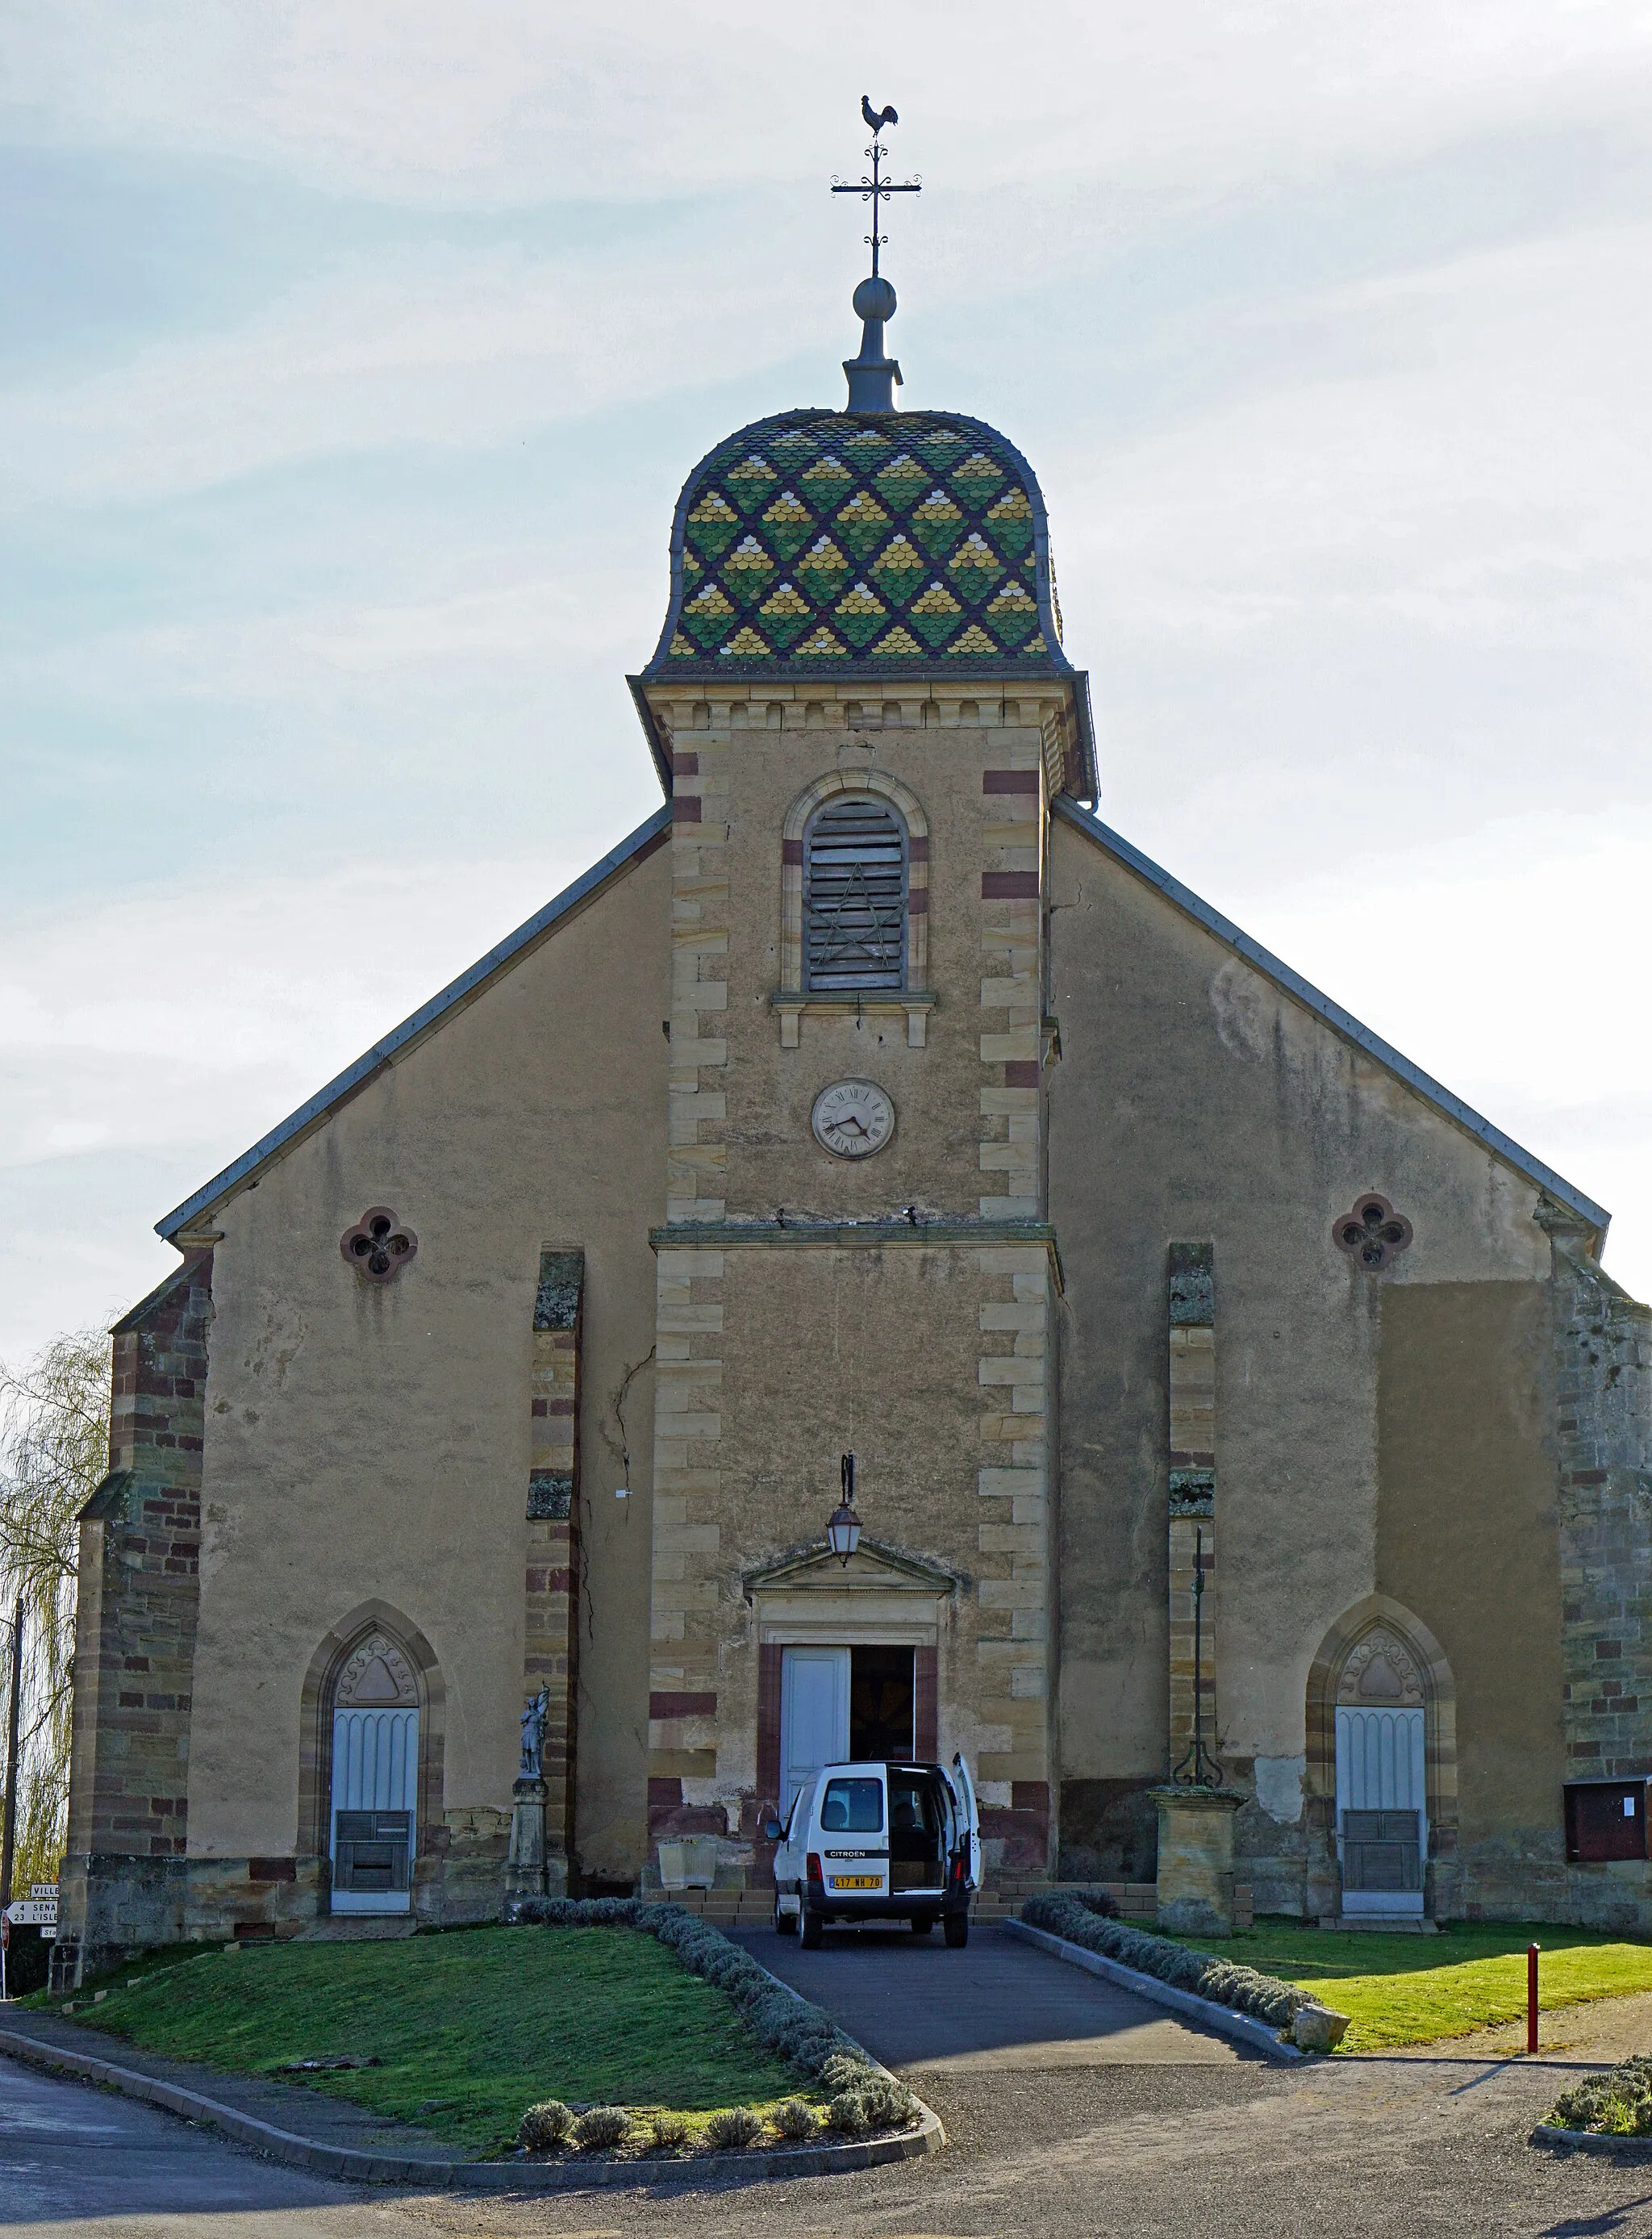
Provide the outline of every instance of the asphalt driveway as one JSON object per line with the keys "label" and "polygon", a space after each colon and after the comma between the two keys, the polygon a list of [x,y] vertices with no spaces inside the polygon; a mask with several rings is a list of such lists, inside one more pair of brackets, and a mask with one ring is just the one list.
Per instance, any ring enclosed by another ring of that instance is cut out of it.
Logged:
{"label": "asphalt driveway", "polygon": [[735,1937],[761,1963],[806,1997],[826,2009],[885,2065],[903,2071],[921,2067],[927,2074],[1082,2068],[1122,2064],[1229,2065],[1266,2057],[1194,2028],[1161,2008],[1071,1966],[994,1927],[976,1928],[964,1950],[948,1950],[939,1935],[918,1938],[900,1928],[828,1930],[819,1950],[803,1951],[798,1940],[763,1930],[734,1930]]}

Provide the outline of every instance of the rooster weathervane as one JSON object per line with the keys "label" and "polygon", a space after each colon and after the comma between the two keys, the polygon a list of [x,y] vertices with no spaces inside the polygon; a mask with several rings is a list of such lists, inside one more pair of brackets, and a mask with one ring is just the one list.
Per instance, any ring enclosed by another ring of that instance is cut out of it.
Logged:
{"label": "rooster weathervane", "polygon": [[885,179],[881,167],[887,152],[879,136],[884,130],[899,123],[898,111],[891,105],[875,110],[867,96],[862,95],[861,116],[874,136],[872,144],[864,151],[872,162],[872,172],[857,183],[843,181],[834,176],[831,190],[835,194],[857,195],[872,205],[872,230],[866,238],[872,250],[872,277],[879,276],[879,251],[889,237],[879,231],[880,206],[894,193],[920,193],[921,179],[916,176],[903,183]]}

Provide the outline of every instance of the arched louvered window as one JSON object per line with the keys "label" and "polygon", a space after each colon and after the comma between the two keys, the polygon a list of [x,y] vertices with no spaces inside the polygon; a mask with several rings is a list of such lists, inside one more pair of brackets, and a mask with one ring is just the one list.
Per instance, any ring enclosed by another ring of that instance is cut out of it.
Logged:
{"label": "arched louvered window", "polygon": [[906,988],[908,841],[906,826],[894,808],[876,794],[839,795],[817,811],[807,826],[805,841],[804,953],[806,987],[816,994]]}

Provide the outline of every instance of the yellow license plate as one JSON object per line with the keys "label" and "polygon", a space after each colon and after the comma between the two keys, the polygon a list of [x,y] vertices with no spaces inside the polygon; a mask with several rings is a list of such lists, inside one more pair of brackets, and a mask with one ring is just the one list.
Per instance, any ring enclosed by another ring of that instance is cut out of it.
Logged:
{"label": "yellow license plate", "polygon": [[880,1876],[835,1876],[832,1877],[832,1886],[837,1890],[877,1890],[881,1884]]}

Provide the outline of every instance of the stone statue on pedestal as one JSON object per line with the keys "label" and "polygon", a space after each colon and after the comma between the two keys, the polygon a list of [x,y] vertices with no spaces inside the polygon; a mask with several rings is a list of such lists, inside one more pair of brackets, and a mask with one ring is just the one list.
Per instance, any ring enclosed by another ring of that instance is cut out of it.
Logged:
{"label": "stone statue on pedestal", "polygon": [[549,1712],[548,1689],[542,1684],[537,1694],[528,1698],[521,1716],[521,1748],[519,1771],[519,1778],[537,1780],[542,1777],[542,1758],[544,1737]]}
{"label": "stone statue on pedestal", "polygon": [[518,1776],[514,1784],[511,1831],[506,1882],[507,1917],[514,1903],[525,1897],[566,1892],[567,1860],[561,1854],[560,1839],[555,1857],[547,1854],[547,1784],[544,1777],[544,1748],[551,1707],[549,1689],[542,1684],[536,1694],[527,1698],[521,1717],[521,1750]]}

